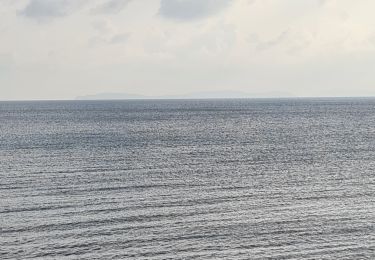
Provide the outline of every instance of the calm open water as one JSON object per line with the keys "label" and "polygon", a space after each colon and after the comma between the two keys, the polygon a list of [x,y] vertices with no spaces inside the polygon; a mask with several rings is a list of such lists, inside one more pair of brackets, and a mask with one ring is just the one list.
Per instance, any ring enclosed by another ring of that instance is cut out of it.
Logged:
{"label": "calm open water", "polygon": [[265,99],[261,100],[111,101],[24,102],[0,102],[0,259],[286,259],[375,259],[375,99]]}

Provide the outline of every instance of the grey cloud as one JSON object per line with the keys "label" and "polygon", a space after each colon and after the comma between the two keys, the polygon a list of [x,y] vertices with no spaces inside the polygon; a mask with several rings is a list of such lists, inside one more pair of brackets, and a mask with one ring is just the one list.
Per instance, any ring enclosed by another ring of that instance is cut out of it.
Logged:
{"label": "grey cloud", "polygon": [[123,43],[127,42],[130,36],[130,33],[125,33],[121,34],[118,34],[112,37],[110,41],[111,44],[116,44]]}
{"label": "grey cloud", "polygon": [[375,33],[373,33],[368,39],[370,43],[374,45],[375,47]]}
{"label": "grey cloud", "polygon": [[302,52],[311,45],[311,43],[307,41],[305,42],[301,42],[303,43],[296,44],[292,46],[288,49],[287,49],[286,53],[290,55],[294,55],[298,54]]}
{"label": "grey cloud", "polygon": [[160,15],[166,18],[174,19],[179,20],[189,20],[198,19],[215,14],[223,9],[228,6],[233,0],[161,0],[159,12]]}
{"label": "grey cloud", "polygon": [[94,14],[115,14],[120,12],[128,5],[131,0],[109,0],[111,1],[107,1],[93,8],[91,11]]}
{"label": "grey cloud", "polygon": [[264,40],[260,39],[259,35],[255,33],[250,34],[247,39],[249,43],[255,46],[256,50],[261,51],[266,51],[272,48],[280,45],[286,42],[288,44],[282,47],[286,47],[286,53],[290,55],[294,55],[300,53],[311,45],[312,41],[311,42],[311,37],[302,33],[295,33],[285,30],[275,37],[268,40]]}
{"label": "grey cloud", "polygon": [[207,53],[214,54],[222,53],[231,49],[235,45],[236,41],[236,28],[232,25],[220,23],[217,26],[206,32],[192,42],[191,49],[194,50],[203,50]]}
{"label": "grey cloud", "polygon": [[118,33],[120,34],[116,34],[109,38],[107,37],[95,36],[89,39],[88,46],[91,47],[103,46],[109,44],[119,44],[126,43],[129,39],[131,34],[129,33]]}
{"label": "grey cloud", "polygon": [[0,73],[9,69],[12,67],[14,61],[13,56],[11,53],[0,53]]}
{"label": "grey cloud", "polygon": [[329,2],[331,1],[329,0],[318,0],[318,4],[321,5],[325,5]]}
{"label": "grey cloud", "polygon": [[350,18],[350,14],[347,12],[346,11],[342,11],[341,13],[340,11],[339,18],[344,22],[345,22],[349,20]]}
{"label": "grey cloud", "polygon": [[256,0],[249,0],[246,2],[250,5],[255,4]]}
{"label": "grey cloud", "polygon": [[96,21],[92,23],[92,27],[98,32],[102,34],[106,34],[110,33],[113,29],[109,22],[105,21]]}
{"label": "grey cloud", "polygon": [[284,31],[281,33],[275,38],[268,41],[258,42],[256,49],[259,51],[264,51],[269,49],[278,45],[285,40],[288,35],[288,31]]}
{"label": "grey cloud", "polygon": [[75,8],[82,4],[84,0],[30,0],[24,9],[19,12],[19,14],[29,18],[40,20],[46,20],[67,15],[75,10]]}
{"label": "grey cloud", "polygon": [[88,46],[92,48],[92,47],[96,47],[101,45],[106,44],[106,39],[102,37],[98,36],[93,36],[95,37],[90,38],[88,42]]}
{"label": "grey cloud", "polygon": [[258,34],[254,33],[250,34],[247,38],[247,39],[251,44],[256,43],[256,44],[259,43],[259,38]]}

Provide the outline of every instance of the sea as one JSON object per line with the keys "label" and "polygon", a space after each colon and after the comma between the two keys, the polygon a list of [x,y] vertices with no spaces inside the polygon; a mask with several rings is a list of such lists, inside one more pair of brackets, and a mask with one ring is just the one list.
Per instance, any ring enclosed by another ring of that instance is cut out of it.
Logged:
{"label": "sea", "polygon": [[296,99],[153,100],[0,102],[0,259],[242,259],[375,259],[375,98],[302,98]]}

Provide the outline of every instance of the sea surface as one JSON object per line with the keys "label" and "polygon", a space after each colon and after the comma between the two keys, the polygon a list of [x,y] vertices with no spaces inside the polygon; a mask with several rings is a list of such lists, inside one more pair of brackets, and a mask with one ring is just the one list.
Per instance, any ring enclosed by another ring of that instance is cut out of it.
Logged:
{"label": "sea surface", "polygon": [[23,102],[0,102],[0,259],[341,259],[375,259],[375,99],[359,99],[290,99],[200,100],[66,101]]}

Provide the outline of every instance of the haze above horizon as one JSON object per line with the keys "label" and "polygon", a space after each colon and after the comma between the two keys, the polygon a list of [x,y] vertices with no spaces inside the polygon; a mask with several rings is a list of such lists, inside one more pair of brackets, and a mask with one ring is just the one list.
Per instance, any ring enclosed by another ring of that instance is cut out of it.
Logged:
{"label": "haze above horizon", "polygon": [[171,0],[4,0],[0,2],[0,100],[39,100],[74,99],[79,96],[97,96],[101,93],[117,94],[132,93],[145,97],[219,97],[227,95],[234,98],[243,95],[247,97],[324,97],[375,96],[375,18],[372,13],[375,7],[375,2],[368,0],[354,1],[346,0]]}

